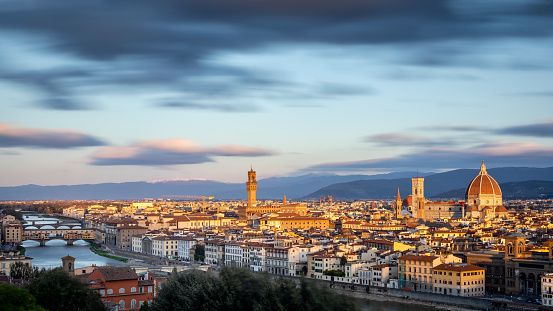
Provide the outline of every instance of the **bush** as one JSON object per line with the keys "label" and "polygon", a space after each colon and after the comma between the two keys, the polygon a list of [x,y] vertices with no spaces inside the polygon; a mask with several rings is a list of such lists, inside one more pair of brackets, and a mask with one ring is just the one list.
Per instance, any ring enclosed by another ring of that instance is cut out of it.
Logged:
{"label": "bush", "polygon": [[299,285],[290,279],[278,278],[273,278],[266,274],[253,274],[246,269],[225,267],[220,272],[218,276],[213,273],[199,271],[185,272],[172,275],[154,300],[152,306],[152,310],[166,311],[219,310],[265,310],[270,311],[299,310],[304,311],[357,310],[357,307],[352,300],[332,292],[325,287],[321,287],[302,278]]}
{"label": "bush", "polygon": [[31,294],[36,298],[36,303],[52,311],[96,311],[105,310],[104,305],[100,298],[99,294],[88,287],[88,284],[72,275],[71,275],[61,268],[56,268],[43,273],[29,284],[28,289]]}

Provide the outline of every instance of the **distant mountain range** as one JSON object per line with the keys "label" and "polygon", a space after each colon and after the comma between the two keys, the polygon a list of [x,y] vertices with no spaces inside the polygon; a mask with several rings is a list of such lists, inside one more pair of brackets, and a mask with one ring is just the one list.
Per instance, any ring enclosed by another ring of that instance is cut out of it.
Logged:
{"label": "distant mountain range", "polygon": [[[213,196],[217,199],[246,199],[245,177],[243,183],[227,183],[209,180],[172,180],[149,182],[134,182],[49,186],[28,185],[12,187],[0,187],[0,200],[98,200],[102,199],[113,200],[151,198],[161,198],[172,195]],[[294,177],[276,177],[258,180],[257,199],[281,199],[285,195],[290,199],[317,199],[330,195],[340,200],[371,199],[392,199],[396,196],[398,187],[403,198],[411,193],[411,177],[416,176],[417,172],[401,172],[376,175],[356,175],[310,174]],[[519,167],[488,169],[488,173],[501,185],[504,198],[534,198],[551,196],[553,187],[553,173],[553,168],[528,168]],[[429,198],[435,197],[446,198],[463,198],[465,189],[473,178],[479,173],[478,169],[460,169],[442,173],[419,173],[420,177],[425,177],[425,196]]]}
{"label": "distant mountain range", "polygon": [[[245,183],[247,175],[245,174],[243,183],[227,183],[209,180],[159,180],[148,182],[131,182],[50,186],[28,185],[9,187],[0,187],[0,200],[98,200],[105,199],[110,200],[152,198],[161,198],[172,195],[182,195],[213,196],[217,199],[246,199],[247,195]],[[333,174],[310,174],[294,177],[275,177],[258,180],[257,199],[282,199],[285,194],[289,198],[300,198],[323,187],[333,184],[357,180],[390,179],[412,176],[417,172],[402,172],[396,173],[373,175],[350,175],[344,176]]]}
{"label": "distant mountain range", "polygon": [[[305,196],[304,199],[317,199],[329,195],[341,200],[368,199],[395,199],[399,187],[401,198],[411,194],[411,178],[401,178],[388,180],[360,180],[330,185]],[[553,167],[547,168],[528,168],[503,168],[487,169],[488,173],[501,185],[505,185],[505,190],[502,186],[503,195],[506,199],[523,198],[531,197],[536,198],[546,196],[553,192],[552,184],[536,182],[541,181],[548,182],[553,181]],[[455,198],[460,199],[464,198],[464,193],[471,180],[479,174],[479,169],[460,169],[441,173],[433,174],[425,177],[425,197],[430,198]]]}

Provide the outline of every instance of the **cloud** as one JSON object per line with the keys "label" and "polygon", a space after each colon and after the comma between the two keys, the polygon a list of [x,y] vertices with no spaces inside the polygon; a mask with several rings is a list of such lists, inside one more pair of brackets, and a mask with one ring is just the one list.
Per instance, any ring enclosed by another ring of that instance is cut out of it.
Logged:
{"label": "cloud", "polygon": [[374,171],[396,171],[420,169],[431,170],[443,169],[472,168],[483,160],[495,167],[508,166],[525,166],[542,167],[553,166],[553,147],[542,146],[532,143],[514,143],[496,142],[463,149],[459,148],[431,148],[423,151],[405,154],[396,157],[380,158],[357,161],[323,163],[303,169],[302,171],[317,172],[345,172],[371,170]]}
{"label": "cloud", "polygon": [[386,146],[427,146],[436,146],[451,145],[455,143],[450,140],[443,140],[433,139],[412,135],[401,133],[387,133],[383,134],[380,134],[363,137],[363,142],[371,142]]}
{"label": "cloud", "polygon": [[258,110],[258,107],[250,105],[216,104],[209,104],[191,103],[175,101],[168,101],[157,105],[161,107],[172,108],[176,108],[196,110],[209,110],[225,112],[254,112]]}
{"label": "cloud", "polygon": [[528,136],[532,137],[549,138],[553,138],[553,122],[549,122],[545,123],[542,123],[526,125],[508,127],[496,130],[495,133],[503,135]]}
{"label": "cloud", "polygon": [[98,146],[106,145],[105,143],[94,137],[72,130],[31,129],[18,127],[7,123],[0,123],[0,148],[13,147],[29,147],[46,148],[63,149],[79,147]]}
{"label": "cloud", "polygon": [[[0,73],[0,78],[30,85],[41,90],[46,98],[37,102],[40,107],[60,110],[78,110],[92,108],[78,100],[84,86],[98,86],[123,91],[122,87],[137,89],[136,86],[162,87],[181,94],[198,96],[217,95],[239,100],[258,95],[257,88],[262,86],[283,94],[292,87],[273,83],[263,84],[268,74],[244,66],[240,68],[213,62],[213,58],[224,53],[245,52],[281,46],[292,47],[313,44],[344,46],[356,46],[393,45],[411,63],[427,66],[475,65],[476,43],[498,39],[530,39],[551,38],[553,25],[553,5],[551,1],[491,1],[487,3],[477,0],[456,1],[434,0],[351,0],[346,3],[333,0],[241,0],[179,1],[175,0],[151,1],[140,0],[129,2],[52,0],[47,2],[7,0],[0,9],[0,28],[5,36],[34,38],[41,43],[28,50],[53,56],[68,55],[77,60],[73,65],[77,70],[65,72],[48,68],[39,73],[15,68],[16,74]],[[215,102],[204,103],[192,98],[179,105],[165,105],[174,108],[204,109],[228,112],[236,112]],[[319,96],[343,96],[372,94],[366,89],[329,85]],[[3,55],[4,62],[9,63],[13,55]],[[204,87],[194,84],[199,79],[203,81]]]}
{"label": "cloud", "polygon": [[476,126],[425,126],[423,127],[418,127],[417,129],[428,131],[443,131],[462,132],[474,132],[487,131],[490,129],[488,128]]}
{"label": "cloud", "polygon": [[233,145],[221,145],[214,147],[204,147],[200,146],[188,139],[170,139],[166,140],[151,140],[132,145],[120,147],[108,147],[96,152],[92,154],[90,164],[102,166],[120,165],[161,166],[187,164],[197,164],[209,162],[214,162],[214,157],[221,156],[230,156],[253,157],[275,155],[274,151],[245,146]]}

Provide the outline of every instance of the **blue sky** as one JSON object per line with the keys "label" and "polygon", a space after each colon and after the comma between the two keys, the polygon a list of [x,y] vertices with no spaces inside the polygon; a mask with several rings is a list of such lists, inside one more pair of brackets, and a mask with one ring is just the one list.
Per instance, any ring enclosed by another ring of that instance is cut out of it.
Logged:
{"label": "blue sky", "polygon": [[133,181],[176,178],[199,178],[242,183],[251,164],[261,178],[309,173],[370,174],[398,171],[440,171],[461,168],[478,168],[482,159],[488,167],[522,166],[553,167],[553,2],[532,0],[449,1],[365,0],[338,1],[324,0],[293,0],[132,1],[29,1],[1,0],[0,13],[0,187],[28,184],[51,185]]}

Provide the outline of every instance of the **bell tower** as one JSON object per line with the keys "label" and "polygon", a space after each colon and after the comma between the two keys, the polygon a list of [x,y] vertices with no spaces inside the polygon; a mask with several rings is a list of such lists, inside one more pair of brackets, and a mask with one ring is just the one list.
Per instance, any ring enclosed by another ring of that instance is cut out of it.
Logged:
{"label": "bell tower", "polygon": [[256,173],[253,169],[253,165],[250,171],[248,171],[248,180],[246,183],[246,187],[248,195],[247,208],[252,208],[256,206],[257,205],[256,200],[256,192],[257,188]]}
{"label": "bell tower", "polygon": [[425,206],[424,189],[424,178],[418,177],[412,179],[412,208],[414,218],[423,219],[425,218],[425,214],[424,210]]}
{"label": "bell tower", "polygon": [[396,199],[396,219],[401,219],[402,215],[402,203],[399,188],[398,189]]}
{"label": "bell tower", "polygon": [[75,258],[68,255],[67,256],[60,258],[62,259],[62,263],[63,269],[67,272],[71,274],[74,274],[74,266]]}

